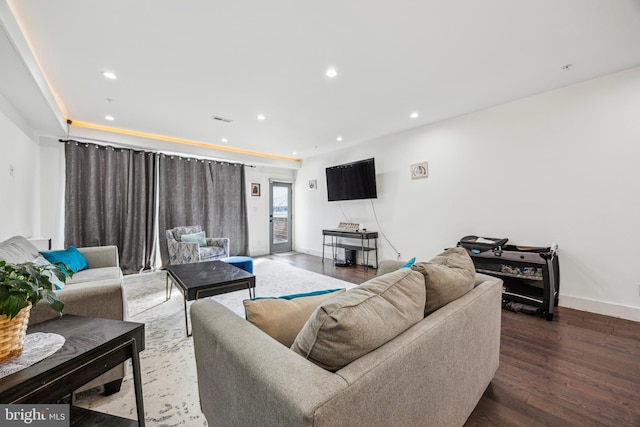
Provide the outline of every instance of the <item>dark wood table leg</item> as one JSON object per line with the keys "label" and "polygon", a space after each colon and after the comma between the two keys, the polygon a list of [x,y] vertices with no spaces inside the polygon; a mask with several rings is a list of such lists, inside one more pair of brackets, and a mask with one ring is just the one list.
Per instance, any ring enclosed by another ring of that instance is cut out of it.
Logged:
{"label": "dark wood table leg", "polygon": [[134,385],[135,394],[138,419],[138,423],[140,427],[145,427],[145,416],[143,402],[143,397],[141,375],[141,369],[140,365],[139,356],[135,339],[131,340],[132,352],[132,362]]}

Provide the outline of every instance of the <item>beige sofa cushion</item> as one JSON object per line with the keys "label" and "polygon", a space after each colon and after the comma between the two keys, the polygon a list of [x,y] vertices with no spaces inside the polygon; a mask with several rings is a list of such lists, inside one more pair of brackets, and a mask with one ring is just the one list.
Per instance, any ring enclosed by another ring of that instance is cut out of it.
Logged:
{"label": "beige sofa cushion", "polygon": [[339,289],[331,292],[313,295],[298,296],[294,298],[285,297],[275,298],[262,298],[243,301],[247,320],[276,340],[288,347],[292,345],[297,335],[316,308],[325,301],[345,292],[345,289]]}
{"label": "beige sofa cushion", "polygon": [[337,370],[389,341],[422,319],[424,314],[425,290],[423,275],[409,269],[401,269],[385,275],[374,278],[320,305],[303,327],[291,347],[292,350],[320,366],[331,371]]}
{"label": "beige sofa cushion", "polygon": [[40,254],[35,246],[23,236],[15,236],[0,243],[0,260],[3,260],[9,263],[17,264],[29,262],[33,262]]}
{"label": "beige sofa cushion", "polygon": [[112,282],[122,281],[122,270],[118,267],[102,267],[100,268],[96,268],[86,269],[73,274],[73,277],[67,279],[66,284],[69,285],[92,282],[90,283],[108,280]]}
{"label": "beige sofa cushion", "polygon": [[411,268],[413,270],[423,274],[426,288],[426,293],[425,316],[435,311],[446,304],[456,299],[470,291],[474,287],[475,281],[475,268],[473,262],[465,249],[460,247],[456,247],[448,249],[427,262],[417,262]]}

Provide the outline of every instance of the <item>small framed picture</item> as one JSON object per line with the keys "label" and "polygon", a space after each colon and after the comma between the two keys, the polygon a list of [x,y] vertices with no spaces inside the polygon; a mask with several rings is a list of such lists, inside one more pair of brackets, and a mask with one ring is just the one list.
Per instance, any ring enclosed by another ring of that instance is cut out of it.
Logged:
{"label": "small framed picture", "polygon": [[410,169],[411,179],[425,178],[428,177],[428,162],[426,161],[418,163],[410,165]]}
{"label": "small framed picture", "polygon": [[251,196],[254,196],[258,197],[261,195],[260,192],[260,184],[258,183],[251,183]]}
{"label": "small framed picture", "polygon": [[311,191],[315,191],[317,188],[317,180],[309,180],[308,185],[308,190]]}

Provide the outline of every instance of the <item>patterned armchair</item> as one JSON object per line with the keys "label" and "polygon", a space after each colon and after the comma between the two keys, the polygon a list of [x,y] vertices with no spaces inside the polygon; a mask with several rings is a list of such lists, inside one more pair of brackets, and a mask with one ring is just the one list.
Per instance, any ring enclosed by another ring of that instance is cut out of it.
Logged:
{"label": "patterned armchair", "polygon": [[183,242],[181,236],[191,234],[202,232],[202,227],[198,225],[195,226],[186,226],[176,227],[166,231],[167,243],[170,263],[171,265],[192,263],[203,261],[217,260],[221,258],[229,257],[229,238],[215,238],[207,237],[205,240],[207,245],[203,246],[196,242]]}

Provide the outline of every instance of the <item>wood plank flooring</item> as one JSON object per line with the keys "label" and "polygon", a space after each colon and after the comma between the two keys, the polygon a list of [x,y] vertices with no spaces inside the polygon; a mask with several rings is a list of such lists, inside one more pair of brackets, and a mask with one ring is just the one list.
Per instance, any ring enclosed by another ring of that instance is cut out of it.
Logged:
{"label": "wood plank flooring", "polygon": [[[483,426],[593,426],[640,427],[640,323],[559,307],[555,312],[553,321],[549,322],[540,317],[503,311],[502,316],[500,365],[496,374],[465,426],[470,427]],[[295,253],[269,255],[270,259],[286,262],[294,266],[354,283],[361,283],[375,276],[375,269],[364,272],[361,266],[349,267],[334,267],[330,259],[322,263],[320,257]]]}

